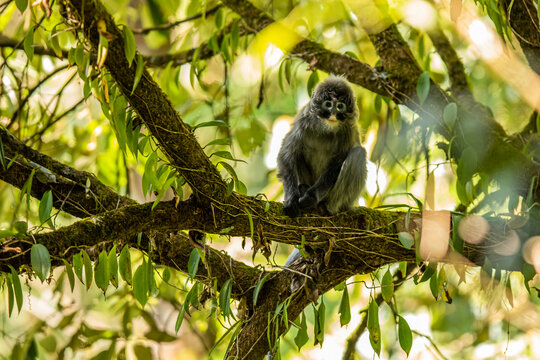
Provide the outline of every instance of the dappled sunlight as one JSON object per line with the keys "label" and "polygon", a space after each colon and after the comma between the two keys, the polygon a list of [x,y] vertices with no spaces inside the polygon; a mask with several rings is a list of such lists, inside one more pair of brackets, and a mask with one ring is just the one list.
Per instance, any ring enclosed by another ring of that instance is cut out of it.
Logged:
{"label": "dappled sunlight", "polygon": [[[453,24],[456,31],[462,38],[470,42],[472,51],[485,62],[487,66],[503,80],[509,84],[518,91],[522,98],[531,106],[540,111],[540,77],[525,64],[514,54],[515,50],[512,46],[508,46],[504,44],[496,33],[493,25],[479,15],[479,9],[468,2],[463,2],[463,6],[459,15],[455,22],[450,22]],[[450,2],[446,0],[442,0],[440,4],[450,11]]]}
{"label": "dappled sunlight", "polygon": [[265,157],[265,164],[268,169],[275,169],[277,166],[277,159],[280,147],[283,140],[286,135],[290,130],[293,118],[288,116],[280,116],[274,123],[272,128],[272,132],[270,140],[270,145]]}
{"label": "dappled sunlight", "polygon": [[462,219],[459,224],[458,231],[459,236],[465,241],[471,244],[478,244],[483,241],[489,230],[489,225],[486,219],[479,215],[471,214]]}
{"label": "dappled sunlight", "polygon": [[419,28],[424,30],[428,30],[436,26],[437,19],[437,15],[435,10],[431,4],[425,1],[421,0],[413,0],[408,2],[404,5],[403,10],[404,20],[411,25]]}
{"label": "dappled sunlight", "polygon": [[497,238],[501,237],[502,238],[496,243],[494,248],[494,252],[500,255],[506,256],[510,256],[515,254],[519,251],[521,244],[518,234],[515,230],[510,230],[499,236]]}
{"label": "dappled sunlight", "polygon": [[540,274],[540,236],[533,236],[528,239],[523,245],[522,250],[522,254],[525,261],[530,264],[534,266],[536,272]]}
{"label": "dappled sunlight", "polygon": [[448,250],[450,231],[450,211],[440,211],[424,210],[422,213],[422,226],[420,244],[420,255],[423,260],[439,260],[444,258]]}

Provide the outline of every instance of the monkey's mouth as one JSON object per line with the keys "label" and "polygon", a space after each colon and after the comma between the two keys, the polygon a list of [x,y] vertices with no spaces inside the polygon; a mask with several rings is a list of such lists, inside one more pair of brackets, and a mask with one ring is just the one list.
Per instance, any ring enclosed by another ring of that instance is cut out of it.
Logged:
{"label": "monkey's mouth", "polygon": [[325,119],[328,124],[333,125],[337,124],[339,122],[335,115],[332,114],[330,117]]}

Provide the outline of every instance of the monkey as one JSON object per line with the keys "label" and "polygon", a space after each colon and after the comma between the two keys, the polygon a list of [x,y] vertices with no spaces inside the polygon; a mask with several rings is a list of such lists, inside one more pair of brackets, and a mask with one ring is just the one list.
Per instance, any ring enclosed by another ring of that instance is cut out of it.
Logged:
{"label": "monkey", "polygon": [[[284,190],[284,213],[288,216],[294,218],[307,211],[314,210],[331,215],[351,209],[358,198],[365,184],[367,172],[366,163],[366,152],[360,143],[357,123],[358,109],[354,92],[348,83],[341,77],[330,75],[327,79],[317,85],[310,100],[296,116],[290,131],[284,138],[278,156],[278,178],[282,181]],[[300,256],[296,248],[287,261],[285,268]]]}

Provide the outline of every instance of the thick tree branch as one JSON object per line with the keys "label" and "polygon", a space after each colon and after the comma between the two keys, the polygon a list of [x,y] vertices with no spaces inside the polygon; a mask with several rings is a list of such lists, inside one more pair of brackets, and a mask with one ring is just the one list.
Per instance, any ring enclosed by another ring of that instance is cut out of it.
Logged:
{"label": "thick tree branch", "polygon": [[7,165],[15,159],[9,168],[5,170],[0,167],[0,179],[20,189],[25,185],[33,170],[34,172],[30,194],[39,200],[47,190],[53,190],[53,205],[57,208],[77,217],[84,217],[125,206],[135,204],[134,200],[119,195],[113,190],[100,182],[93,174],[83,171],[77,170],[59,162],[44,154],[30,148],[17,139],[6,130],[0,127],[0,138],[3,145]]}
{"label": "thick tree branch", "polygon": [[539,12],[532,0],[519,0],[513,1],[505,0],[503,3],[507,13],[508,22],[513,32],[516,36],[527,59],[531,68],[538,74],[540,74],[540,26],[537,13]]}
{"label": "thick tree branch", "polygon": [[[313,41],[305,39],[301,39],[293,48],[290,52],[291,55],[304,61],[314,68],[330,73],[340,75],[344,75],[348,80],[365,88],[375,93],[392,98],[393,94],[383,76],[373,68],[367,64],[354,59],[349,56],[329,51],[319,44]],[[248,30],[253,33],[257,33],[275,22],[272,18],[252,5],[248,0],[224,0],[223,4],[228,7],[239,15],[245,23]]]}
{"label": "thick tree branch", "polygon": [[98,24],[102,22],[106,23],[106,32],[115,39],[108,43],[108,53],[105,65],[129,102],[139,115],[158,143],[170,162],[182,175],[190,185],[197,197],[201,195],[205,198],[224,199],[226,192],[226,186],[215,167],[211,163],[187,125],[183,123],[180,117],[166,96],[145,69],[137,88],[132,92],[135,77],[136,65],[129,67],[125,54],[122,34],[111,16],[100,2],[95,0],[82,1],[76,0],[71,1],[66,0],[62,2],[67,9],[63,14],[67,22],[72,22],[80,25],[82,31],[94,50],[97,51],[100,43],[99,37]]}

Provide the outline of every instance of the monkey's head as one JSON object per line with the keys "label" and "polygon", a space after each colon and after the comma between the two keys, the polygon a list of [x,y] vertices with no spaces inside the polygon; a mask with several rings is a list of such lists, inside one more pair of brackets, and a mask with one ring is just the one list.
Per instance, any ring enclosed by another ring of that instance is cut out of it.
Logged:
{"label": "monkey's head", "polygon": [[328,129],[339,129],[343,123],[355,123],[358,110],[357,111],[356,100],[352,89],[349,85],[343,78],[334,76],[329,76],[326,80],[318,84],[313,93],[310,103],[310,111],[326,124]]}

